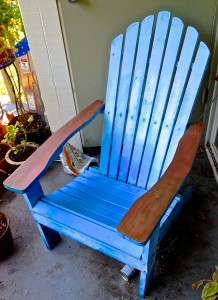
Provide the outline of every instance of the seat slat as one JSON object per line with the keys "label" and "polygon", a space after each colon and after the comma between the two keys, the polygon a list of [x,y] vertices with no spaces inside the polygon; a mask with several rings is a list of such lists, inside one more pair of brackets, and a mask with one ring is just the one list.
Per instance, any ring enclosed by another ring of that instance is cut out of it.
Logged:
{"label": "seat slat", "polygon": [[135,131],[138,119],[139,110],[141,102],[143,86],[144,86],[144,81],[147,71],[149,52],[150,48],[154,18],[154,16],[149,16],[142,21],[139,38],[137,54],[134,73],[133,77],[133,81],[129,105],[129,109],[127,117],[126,126],[121,159],[118,180],[126,182],[128,174],[129,167],[132,154],[133,145],[135,137]]}
{"label": "seat slat", "polygon": [[[91,169],[92,171],[92,168],[89,168],[89,170],[82,173],[81,176],[103,184],[107,186],[112,187],[120,192],[124,193],[125,194],[127,192],[135,195],[138,197],[144,194],[146,191],[143,189],[118,181],[105,176],[100,175],[96,173],[88,171]],[[128,195],[129,197],[129,194]]]}
{"label": "seat slat", "polygon": [[95,187],[92,186],[92,182],[88,180],[84,180],[84,178],[80,178],[81,180],[74,181],[70,182],[67,186],[68,187],[74,190],[74,189],[78,191],[84,192],[89,195],[94,196],[104,202],[105,200],[106,204],[108,202],[116,206],[118,206],[117,211],[121,211],[123,215],[130,206],[131,206],[132,202],[133,201],[126,201],[126,200],[112,195],[106,191],[102,191],[98,189],[99,185],[95,185],[97,186]]}
{"label": "seat slat", "polygon": [[147,78],[146,79],[145,88],[142,105],[140,111],[139,123],[138,124],[135,142],[130,167],[128,178],[128,183],[136,185],[143,151],[149,122],[153,105],[158,80],[163,56],[168,33],[168,29],[170,18],[170,12],[161,12],[158,17],[152,49]]}
{"label": "seat slat", "polygon": [[179,48],[182,34],[183,30],[183,24],[179,18],[173,18],[171,26],[165,53],[160,77],[157,91],[154,102],[154,107],[149,127],[148,134],[142,160],[137,186],[144,188],[146,187],[146,183],[149,175],[150,169],[154,155],[155,150],[157,143],[162,122],[164,113],[168,98],[169,92],[171,86],[178,55]]}
{"label": "seat slat", "polygon": [[127,28],[126,35],[125,44],[122,63],[120,79],[118,94],[117,103],[117,108],[114,123],[113,137],[112,142],[112,146],[110,160],[109,171],[108,175],[112,178],[117,179],[118,173],[118,169],[120,160],[120,156],[123,139],[124,130],[125,128],[127,108],[128,108],[130,90],[134,67],[137,41],[138,39],[139,23],[134,23]]}
{"label": "seat slat", "polygon": [[85,203],[80,199],[73,197],[68,198],[70,196],[63,193],[58,192],[54,195],[48,195],[42,198],[42,201],[49,204],[71,213],[92,221],[100,224],[114,229],[118,224],[118,220],[120,219],[121,215],[119,217],[111,212],[104,211],[102,208],[93,209],[90,204]]}
{"label": "seat slat", "polygon": [[118,189],[117,188],[104,183],[102,179],[102,182],[91,180],[89,176],[88,178],[81,176],[77,177],[74,181],[74,182],[78,182],[88,186],[96,189],[103,192],[108,193],[111,197],[115,196],[116,197],[124,200],[130,202],[128,203],[133,203],[139,196],[140,195],[145,193],[145,191],[135,194],[124,190]]}
{"label": "seat slat", "polygon": [[110,60],[108,78],[108,82],[106,94],[106,99],[104,119],[104,124],[102,140],[102,152],[105,155],[101,157],[100,164],[100,169],[103,176],[108,174],[110,152],[111,150],[111,145],[113,128],[115,111],[116,103],[117,92],[119,79],[122,51],[123,39],[123,35],[119,35],[118,37],[113,40],[111,45]]}
{"label": "seat slat", "polygon": [[196,30],[192,27],[188,27],[182,49],[177,69],[171,91],[169,99],[161,130],[153,161],[147,185],[148,190],[159,179],[164,160],[168,147],[170,138],[173,131],[181,99],[185,90],[187,82],[187,77],[190,72],[191,67],[195,49],[197,44],[198,34]]}
{"label": "seat slat", "polygon": [[87,194],[84,190],[84,192],[79,191],[66,186],[53,193],[48,195],[49,196],[63,199],[70,203],[72,202],[72,203],[90,210],[90,211],[97,212],[97,213],[117,221],[124,215],[127,210],[121,207],[108,202],[102,200],[94,196]]}

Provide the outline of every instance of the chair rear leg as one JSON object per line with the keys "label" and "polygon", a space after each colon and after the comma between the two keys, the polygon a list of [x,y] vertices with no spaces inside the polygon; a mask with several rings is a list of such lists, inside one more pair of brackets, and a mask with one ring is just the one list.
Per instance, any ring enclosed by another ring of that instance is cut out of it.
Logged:
{"label": "chair rear leg", "polygon": [[37,227],[47,248],[48,250],[52,250],[56,245],[60,239],[60,237],[59,233],[43,225],[36,222]]}
{"label": "chair rear leg", "polygon": [[140,274],[139,293],[140,298],[144,298],[149,292],[152,279],[155,265],[156,252],[158,244],[159,230],[159,224],[158,224],[152,234],[149,241],[147,243],[144,247],[144,250],[142,256],[142,260],[145,264],[147,267],[147,271],[141,271]]}

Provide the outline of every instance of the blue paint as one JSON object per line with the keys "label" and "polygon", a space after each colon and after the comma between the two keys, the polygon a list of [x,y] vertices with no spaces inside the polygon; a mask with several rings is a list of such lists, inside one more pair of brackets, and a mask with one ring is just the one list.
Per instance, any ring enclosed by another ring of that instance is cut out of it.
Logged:
{"label": "blue paint", "polygon": [[161,12],[157,21],[150,60],[149,64],[148,73],[146,79],[144,92],[142,100],[142,104],[140,109],[140,113],[133,152],[128,179],[128,183],[136,185],[141,163],[142,156],[149,123],[154,101],[155,94],[160,71],[160,68],[162,61],[167,38],[170,15],[168,12]]}
{"label": "blue paint", "polygon": [[119,175],[117,180],[127,182],[128,172],[131,160],[134,143],[135,137],[135,133],[138,120],[139,112],[141,101],[144,81],[148,66],[148,58],[149,52],[151,45],[151,40],[154,18],[153,16],[149,16],[143,20],[141,26],[139,39],[136,59],[131,91],[130,100],[128,109],[128,113],[126,121],[126,125],[123,144],[123,148],[121,157]]}
{"label": "blue paint", "polygon": [[[194,52],[197,44],[198,37],[198,33],[193,28],[189,27],[187,31],[183,45],[174,79],[173,80],[172,87],[169,96],[169,98],[160,133],[159,138],[155,152],[153,162],[151,168],[147,185],[148,189],[154,185],[160,177],[164,159],[167,154],[167,152],[170,141],[171,136],[173,132],[176,119],[177,115],[181,102],[182,97],[186,87],[187,79],[190,73],[191,69]],[[187,123],[182,126],[186,127]]]}
{"label": "blue paint", "polygon": [[137,40],[138,40],[139,23],[134,23],[127,29],[124,49],[121,70],[119,86],[118,94],[117,99],[117,108],[114,122],[113,139],[112,137],[111,153],[109,171],[109,177],[117,179],[119,163],[120,159],[121,149],[123,141],[123,135],[126,121],[126,117],[129,101],[129,97],[134,66],[135,60]]}
{"label": "blue paint", "polygon": [[109,167],[111,147],[114,119],[116,103],[118,84],[119,84],[120,68],[122,52],[123,40],[123,35],[120,35],[112,41],[111,48],[110,60],[108,76],[108,82],[106,95],[106,99],[104,119],[104,125],[102,141],[102,145],[101,152],[105,154],[101,157],[100,164],[100,170],[102,174],[107,176]]}
{"label": "blue paint", "polygon": [[15,48],[17,48],[17,52],[15,54],[16,57],[19,57],[24,55],[28,53],[30,50],[28,42],[27,37],[24,37],[22,40],[15,45]]}
{"label": "blue paint", "polygon": [[176,65],[181,38],[183,30],[183,25],[180,19],[176,18],[173,18],[166,47],[165,53],[164,57],[156,94],[154,101],[154,106],[149,127],[148,134],[144,151],[140,169],[139,176],[137,183],[138,186],[145,188],[148,178],[152,163],[162,124],[164,113],[168,98],[171,86]]}

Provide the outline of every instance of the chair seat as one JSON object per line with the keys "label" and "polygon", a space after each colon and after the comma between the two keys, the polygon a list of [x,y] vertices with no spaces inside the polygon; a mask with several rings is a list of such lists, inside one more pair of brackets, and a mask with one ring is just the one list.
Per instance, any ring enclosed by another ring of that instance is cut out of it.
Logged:
{"label": "chair seat", "polygon": [[84,218],[95,223],[101,224],[101,226],[108,227],[115,231],[117,226],[123,217],[134,202],[137,199],[146,192],[145,190],[101,175],[90,171],[85,171],[84,173],[65,186],[54,192],[47,195],[40,200],[63,210]]}

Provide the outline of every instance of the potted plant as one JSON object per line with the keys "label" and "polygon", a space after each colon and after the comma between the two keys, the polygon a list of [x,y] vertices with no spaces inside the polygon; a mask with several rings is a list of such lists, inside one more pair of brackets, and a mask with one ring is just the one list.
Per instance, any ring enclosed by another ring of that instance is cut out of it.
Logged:
{"label": "potted plant", "polygon": [[11,64],[15,59],[14,52],[16,52],[15,44],[23,38],[25,34],[24,28],[22,20],[18,3],[18,0],[0,0],[0,68],[3,68]]}
{"label": "potted plant", "polygon": [[[25,129],[27,137],[27,141],[34,142],[40,145],[47,139],[49,135],[49,131],[46,128],[46,124],[43,120],[41,116],[36,113],[33,113],[25,112],[25,114],[20,115],[16,116],[12,119],[10,121],[8,124],[9,126],[13,125],[14,126],[17,122],[22,123]],[[23,140],[24,135],[21,131],[17,137],[17,142],[20,142],[22,138]],[[31,123],[30,124],[29,119],[33,119]]]}
{"label": "potted plant", "polygon": [[[8,144],[12,146],[13,147],[9,150],[8,150],[5,156],[6,161],[15,169],[16,168],[26,160],[38,147],[39,146],[35,143],[29,142],[27,140],[27,135],[28,125],[26,128],[21,122],[17,121],[15,125],[11,125],[7,126],[7,132],[2,141],[3,142]],[[34,120],[32,115],[31,114],[28,120],[29,126],[33,121]]]}
{"label": "potted plant", "polygon": [[2,260],[12,253],[13,247],[13,239],[9,225],[9,219],[4,213],[0,211],[0,261]]}

